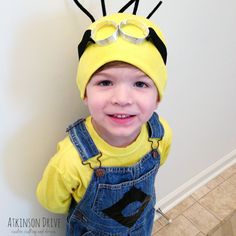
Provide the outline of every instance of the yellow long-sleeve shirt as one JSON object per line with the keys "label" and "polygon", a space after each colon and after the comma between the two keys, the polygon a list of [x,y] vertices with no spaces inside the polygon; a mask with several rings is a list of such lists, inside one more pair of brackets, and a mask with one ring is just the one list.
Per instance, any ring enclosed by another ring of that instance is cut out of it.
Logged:
{"label": "yellow long-sleeve shirt", "polygon": [[[93,170],[87,165],[82,164],[79,154],[73,145],[68,135],[67,137],[58,144],[56,153],[49,162],[45,170],[42,178],[38,185],[36,193],[38,199],[42,206],[52,212],[64,214],[68,212],[72,197],[78,202],[82,199],[90,182],[93,172]],[[102,154],[101,160],[104,167],[112,166],[115,167],[119,166],[121,167],[133,165],[138,162],[141,158],[151,150],[151,144],[148,140],[148,130],[146,125],[143,125],[141,132],[135,141],[129,146],[122,148],[114,147],[105,142],[96,132],[93,127],[90,116],[85,120],[86,127],[94,142]],[[172,139],[172,132],[166,121],[160,118],[160,120],[165,130],[163,139],[160,141],[158,150],[161,158],[161,165],[165,162],[168,155]],[[97,167],[98,165],[96,157],[93,157],[90,161],[93,167]]]}

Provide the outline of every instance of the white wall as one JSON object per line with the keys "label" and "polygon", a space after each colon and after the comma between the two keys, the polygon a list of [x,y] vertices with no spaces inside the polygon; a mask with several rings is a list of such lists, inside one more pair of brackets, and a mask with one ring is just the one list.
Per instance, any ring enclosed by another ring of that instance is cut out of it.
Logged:
{"label": "white wall", "polygon": [[[27,227],[19,228],[18,235],[64,235],[64,217],[50,214],[39,206],[35,197],[35,189],[47,162],[55,151],[57,142],[64,137],[67,125],[87,113],[79,98],[75,82],[77,62],[77,55],[76,48],[84,29],[90,22],[71,0],[58,1],[54,0],[46,1],[14,0],[16,1],[2,1],[0,9],[0,111],[1,137],[0,156],[1,160],[0,171],[1,200],[0,229],[1,235],[13,235],[20,223],[20,219],[40,220],[40,227],[35,227],[36,234]],[[236,95],[236,71],[235,67],[236,57],[236,4],[235,0],[230,0],[223,2],[218,0],[178,1],[166,1],[152,19],[160,25],[167,38],[169,55],[168,59],[169,81],[164,100],[160,107],[160,114],[168,120],[174,131],[173,144],[170,156],[166,164],[161,170],[157,179],[158,193],[158,200],[163,198],[194,176],[236,149],[236,111],[235,107]],[[97,17],[102,14],[99,1],[91,1],[82,1]],[[150,12],[156,1],[141,1],[139,13],[145,15]],[[126,1],[107,1],[108,12],[117,11]],[[55,220],[49,225],[45,225],[45,218]],[[19,219],[14,225],[13,218]],[[47,233],[51,230],[56,233]]]}
{"label": "white wall", "polygon": [[165,6],[160,12],[161,25],[167,34],[169,54],[169,82],[165,98],[160,110],[170,123],[174,131],[172,151],[169,157],[167,164],[160,170],[159,197],[160,199],[199,173],[230,153],[236,151],[236,95],[235,91],[236,87],[236,30],[236,2],[232,0],[223,3],[219,0],[195,1],[172,1],[165,2]]}

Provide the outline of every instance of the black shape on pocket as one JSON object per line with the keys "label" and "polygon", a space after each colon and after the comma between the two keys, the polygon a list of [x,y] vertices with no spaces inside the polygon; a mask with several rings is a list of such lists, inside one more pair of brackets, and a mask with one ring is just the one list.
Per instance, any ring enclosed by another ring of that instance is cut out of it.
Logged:
{"label": "black shape on pocket", "polygon": [[[101,211],[105,214],[116,221],[125,226],[131,228],[140,217],[143,212],[151,199],[151,196],[148,195],[139,189],[132,187],[129,191],[125,193],[123,197],[116,203],[110,207],[103,210]],[[122,213],[123,210],[130,204],[137,201],[138,201],[142,204],[139,209],[136,213],[130,216],[125,217]]]}

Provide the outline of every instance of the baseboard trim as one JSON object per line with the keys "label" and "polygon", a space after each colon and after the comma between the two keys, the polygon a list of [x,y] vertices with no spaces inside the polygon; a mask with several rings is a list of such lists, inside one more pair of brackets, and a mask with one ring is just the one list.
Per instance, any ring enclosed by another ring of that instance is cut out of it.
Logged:
{"label": "baseboard trim", "polygon": [[[231,152],[201,172],[182,185],[172,192],[165,197],[159,200],[156,207],[161,208],[164,213],[171,209],[179,203],[184,199],[192,194],[192,193],[218,175],[226,169],[230,167],[232,165],[236,163],[236,149]],[[157,220],[158,216],[156,216]]]}

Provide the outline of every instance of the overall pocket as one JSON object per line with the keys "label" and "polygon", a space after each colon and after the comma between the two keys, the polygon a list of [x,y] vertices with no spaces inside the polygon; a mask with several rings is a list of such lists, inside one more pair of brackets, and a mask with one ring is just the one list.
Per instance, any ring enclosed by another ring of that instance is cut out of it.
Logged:
{"label": "overall pocket", "polygon": [[130,228],[143,214],[147,208],[152,208],[155,203],[155,198],[154,183],[157,167],[154,167],[153,169],[144,175],[137,179],[116,184],[99,184],[94,201],[92,209],[100,218],[106,221],[103,223],[114,224],[114,220],[125,226]]}

